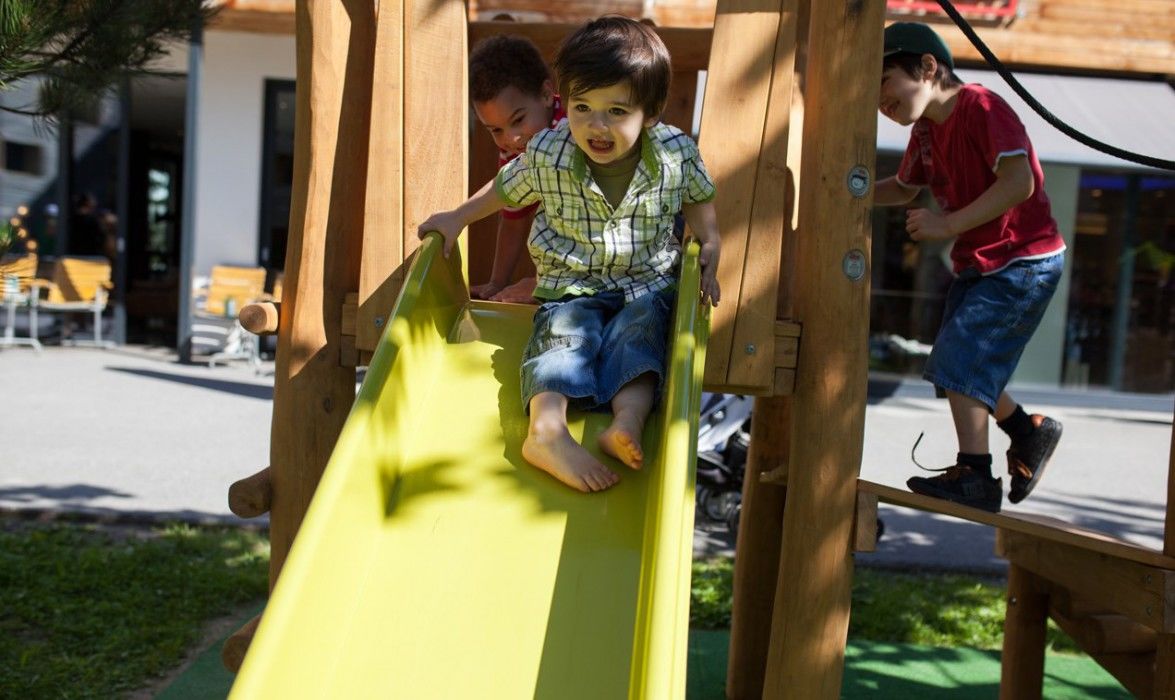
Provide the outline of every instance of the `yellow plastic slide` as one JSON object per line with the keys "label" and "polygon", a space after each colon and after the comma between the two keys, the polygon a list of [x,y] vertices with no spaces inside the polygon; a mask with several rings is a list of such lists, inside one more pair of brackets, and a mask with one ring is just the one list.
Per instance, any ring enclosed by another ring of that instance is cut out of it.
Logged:
{"label": "yellow plastic slide", "polygon": [[[469,301],[456,253],[446,261],[434,234],[421,247],[290,554],[230,696],[239,699],[342,698],[474,699],[681,698],[685,687],[697,421],[708,320],[698,303],[697,248],[691,244],[684,263],[664,397],[645,432],[646,467],[637,473],[603,457],[623,480],[604,493],[581,494],[524,462],[519,451],[528,426],[519,395],[519,360],[529,332],[533,307]],[[594,438],[610,420],[608,414],[572,415],[572,433],[598,455]]]}

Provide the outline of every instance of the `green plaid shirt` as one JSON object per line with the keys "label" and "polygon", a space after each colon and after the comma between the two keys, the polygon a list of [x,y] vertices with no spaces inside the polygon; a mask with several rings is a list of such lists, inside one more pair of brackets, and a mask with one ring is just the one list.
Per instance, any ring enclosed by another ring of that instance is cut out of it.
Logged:
{"label": "green plaid shirt", "polygon": [[566,119],[554,128],[542,131],[530,140],[526,152],[501,168],[494,182],[499,196],[513,208],[541,201],[543,205],[536,215],[527,242],[538,273],[535,297],[555,300],[567,294],[588,295],[603,291],[623,290],[626,302],[673,285],[680,256],[680,245],[673,234],[675,217],[684,204],[708,202],[715,196],[715,187],[704,167],[694,140],[677,128],[659,123],[644,131],[641,141],[641,159],[621,204],[613,210],[589,172],[583,152],[574,144]]}

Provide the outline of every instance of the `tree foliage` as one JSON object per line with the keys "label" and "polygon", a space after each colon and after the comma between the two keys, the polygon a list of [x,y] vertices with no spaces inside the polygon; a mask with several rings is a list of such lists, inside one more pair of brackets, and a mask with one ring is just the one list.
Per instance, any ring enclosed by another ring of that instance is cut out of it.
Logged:
{"label": "tree foliage", "polygon": [[214,10],[205,0],[0,0],[0,90],[7,90],[24,80],[36,77],[42,78],[38,103],[0,108],[7,111],[50,117],[87,112],[122,76],[147,70],[152,61],[167,53],[167,41],[189,39],[193,28],[206,21]]}

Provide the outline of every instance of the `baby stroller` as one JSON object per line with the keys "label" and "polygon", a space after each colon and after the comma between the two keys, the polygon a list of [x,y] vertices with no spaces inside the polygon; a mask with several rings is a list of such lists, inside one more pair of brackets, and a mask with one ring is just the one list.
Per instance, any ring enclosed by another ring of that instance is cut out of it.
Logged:
{"label": "baby stroller", "polygon": [[[731,537],[737,535],[741,509],[741,499],[750,438],[753,398],[739,395],[703,393],[699,425],[697,459],[696,500],[697,513],[706,521],[726,524]],[[877,520],[877,538],[879,542],[884,532],[884,522]]]}
{"label": "baby stroller", "polygon": [[750,417],[754,399],[740,395],[704,393],[699,424],[697,458],[696,500],[697,510],[701,517],[711,522],[725,523],[732,535],[737,532],[745,467],[750,438]]}

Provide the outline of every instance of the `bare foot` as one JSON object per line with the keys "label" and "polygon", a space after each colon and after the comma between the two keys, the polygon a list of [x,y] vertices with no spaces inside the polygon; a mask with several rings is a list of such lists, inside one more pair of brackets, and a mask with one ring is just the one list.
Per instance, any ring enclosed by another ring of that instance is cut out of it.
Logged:
{"label": "bare foot", "polygon": [[639,426],[635,426],[622,419],[614,418],[612,424],[598,436],[598,444],[605,453],[615,458],[634,470],[640,469],[643,465],[643,450],[641,444]]}
{"label": "bare foot", "polygon": [[537,281],[535,277],[528,277],[503,289],[491,297],[493,301],[528,304],[535,303],[534,292],[537,286]]}
{"label": "bare foot", "polygon": [[522,446],[522,454],[527,461],[575,489],[585,492],[601,491],[610,488],[621,480],[618,476],[598,461],[564,430],[546,432],[531,430]]}

